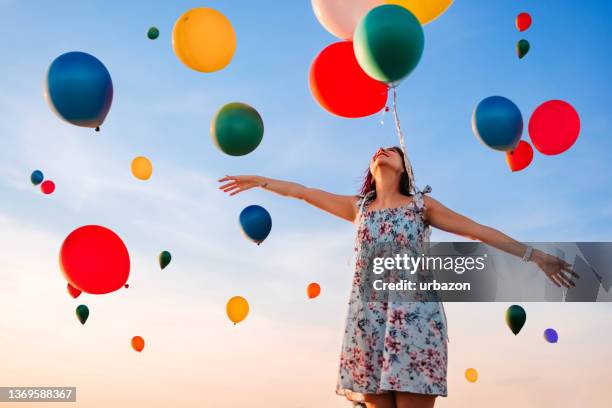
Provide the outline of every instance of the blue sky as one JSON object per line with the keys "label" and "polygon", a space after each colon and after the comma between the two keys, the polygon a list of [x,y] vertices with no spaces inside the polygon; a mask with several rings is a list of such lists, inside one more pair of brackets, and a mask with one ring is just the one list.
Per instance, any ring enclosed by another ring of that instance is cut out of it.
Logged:
{"label": "blue sky", "polygon": [[[309,348],[309,357],[326,362],[322,402],[331,391],[351,273],[346,265],[352,246],[352,225],[294,201],[255,191],[229,199],[216,191],[216,179],[224,174],[264,174],[346,194],[356,192],[370,156],[378,146],[397,144],[391,115],[380,125],[380,115],[354,120],[335,118],[319,107],[310,95],[307,78],[313,57],[331,42],[338,41],[319,25],[308,1],[57,1],[53,6],[34,1],[0,0],[0,235],[8,248],[0,288],[7,288],[0,305],[6,310],[22,299],[32,302],[22,313],[45,312],[45,320],[72,328],[73,299],[66,299],[56,254],[64,237],[80,224],[103,224],[117,231],[125,240],[133,259],[130,297],[88,300],[109,312],[122,313],[119,304],[140,313],[126,313],[121,324],[138,326],[165,339],[169,351],[174,338],[158,327],[178,330],[197,309],[211,310],[211,316],[223,316],[225,299],[242,292],[253,304],[251,337],[289,324],[302,337],[286,339]],[[612,194],[608,175],[612,173],[609,17],[612,3],[601,1],[458,1],[441,17],[425,27],[426,48],[419,67],[399,87],[399,110],[418,185],[431,184],[434,197],[458,212],[497,228],[522,241],[610,241]],[[536,153],[532,166],[519,173],[510,173],[503,155],[481,145],[471,131],[471,111],[486,96],[501,95],[513,100],[521,110],[526,124],[531,113],[543,101],[560,98],[571,103],[581,115],[582,131],[576,144],[563,155],[550,157]],[[108,67],[114,82],[115,100],[101,132],[72,127],[56,118],[43,100],[45,70],[56,56],[75,49],[96,55]],[[184,67],[172,52],[171,31],[175,21],[185,11],[196,6],[214,6],[231,20],[237,35],[237,50],[229,67],[214,74],[201,74]],[[253,105],[262,115],[266,129],[262,145],[247,157],[224,156],[211,142],[209,126],[214,113],[227,102],[240,101]],[[462,312],[450,310],[451,336],[459,345],[475,333],[496,338],[505,304],[484,311],[470,304],[484,318],[479,323],[462,318]],[[250,204],[263,204],[274,217],[272,234],[260,248],[242,238],[237,221],[240,210]],[[567,331],[575,334],[577,340],[567,352],[574,356],[581,345],[577,332],[601,326],[589,319],[607,310],[606,304],[563,309],[571,316]],[[60,342],[59,334],[8,319],[0,327],[14,332],[15,358],[22,356],[20,333],[32,331]],[[155,166],[153,178],[146,184],[133,179],[128,171],[133,156],[147,155]],[[27,180],[32,170],[38,168],[57,183],[53,196],[43,196]],[[156,256],[164,248],[174,253],[172,278],[156,276]],[[324,295],[316,306],[304,307],[303,292],[308,281],[321,281]],[[532,309],[561,325],[568,317],[556,305],[540,305]],[[524,33],[517,33],[513,18],[521,11],[528,11],[533,17],[532,27]],[[523,37],[531,43],[531,51],[522,61],[515,56],[515,43]],[[149,26],[156,25],[162,33],[156,42],[145,38]],[[604,326],[602,342],[611,340],[611,325]],[[464,367],[451,358],[451,368],[460,373]],[[222,317],[202,325],[223,324]]]}

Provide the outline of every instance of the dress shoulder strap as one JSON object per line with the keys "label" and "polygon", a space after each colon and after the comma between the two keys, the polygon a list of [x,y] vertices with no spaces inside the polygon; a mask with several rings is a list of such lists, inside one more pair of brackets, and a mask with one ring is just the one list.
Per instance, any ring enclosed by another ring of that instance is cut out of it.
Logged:
{"label": "dress shoulder strap", "polygon": [[424,195],[430,193],[432,190],[431,186],[427,185],[421,190],[416,188],[416,191],[414,199],[416,208],[420,211],[424,211],[425,209],[425,204]]}

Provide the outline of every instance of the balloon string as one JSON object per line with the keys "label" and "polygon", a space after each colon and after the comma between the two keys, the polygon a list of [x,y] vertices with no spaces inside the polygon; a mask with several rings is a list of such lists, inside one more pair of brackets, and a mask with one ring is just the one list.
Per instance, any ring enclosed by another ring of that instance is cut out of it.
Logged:
{"label": "balloon string", "polygon": [[406,172],[407,172],[410,186],[410,191],[415,194],[416,188],[414,178],[414,176],[411,163],[408,157],[407,150],[403,133],[401,127],[399,116],[397,110],[397,96],[396,87],[393,87],[393,112],[396,129],[400,143],[400,146],[403,152]]}

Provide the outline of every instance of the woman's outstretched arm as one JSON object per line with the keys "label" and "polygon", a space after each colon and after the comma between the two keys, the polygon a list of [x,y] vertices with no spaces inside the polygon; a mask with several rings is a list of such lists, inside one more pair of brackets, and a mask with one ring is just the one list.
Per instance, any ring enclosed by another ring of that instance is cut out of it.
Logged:
{"label": "woman's outstretched arm", "polygon": [[218,188],[232,196],[255,187],[259,187],[286,197],[290,197],[302,200],[318,208],[351,222],[354,222],[357,212],[356,206],[357,196],[333,194],[322,190],[306,187],[301,184],[254,175],[242,175],[238,176],[226,176],[217,181],[226,183]]}
{"label": "woman's outstretched arm", "polygon": [[[479,224],[468,218],[449,209],[433,198],[425,197],[426,205],[426,218],[429,224],[444,231],[480,241],[506,252],[519,257],[524,257],[528,247],[503,233],[493,228]],[[530,260],[536,263],[541,270],[552,280],[555,285],[568,287],[575,286],[571,279],[572,276],[578,278],[577,274],[571,269],[571,265],[556,257],[535,249],[532,254]]]}

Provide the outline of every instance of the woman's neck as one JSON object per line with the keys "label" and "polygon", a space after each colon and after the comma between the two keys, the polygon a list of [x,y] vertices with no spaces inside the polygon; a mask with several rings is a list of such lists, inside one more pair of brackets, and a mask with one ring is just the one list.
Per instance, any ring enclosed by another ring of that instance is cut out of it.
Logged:
{"label": "woman's neck", "polygon": [[381,208],[393,207],[396,206],[403,196],[398,189],[400,178],[396,172],[384,171],[382,169],[373,177],[376,184],[376,200]]}

